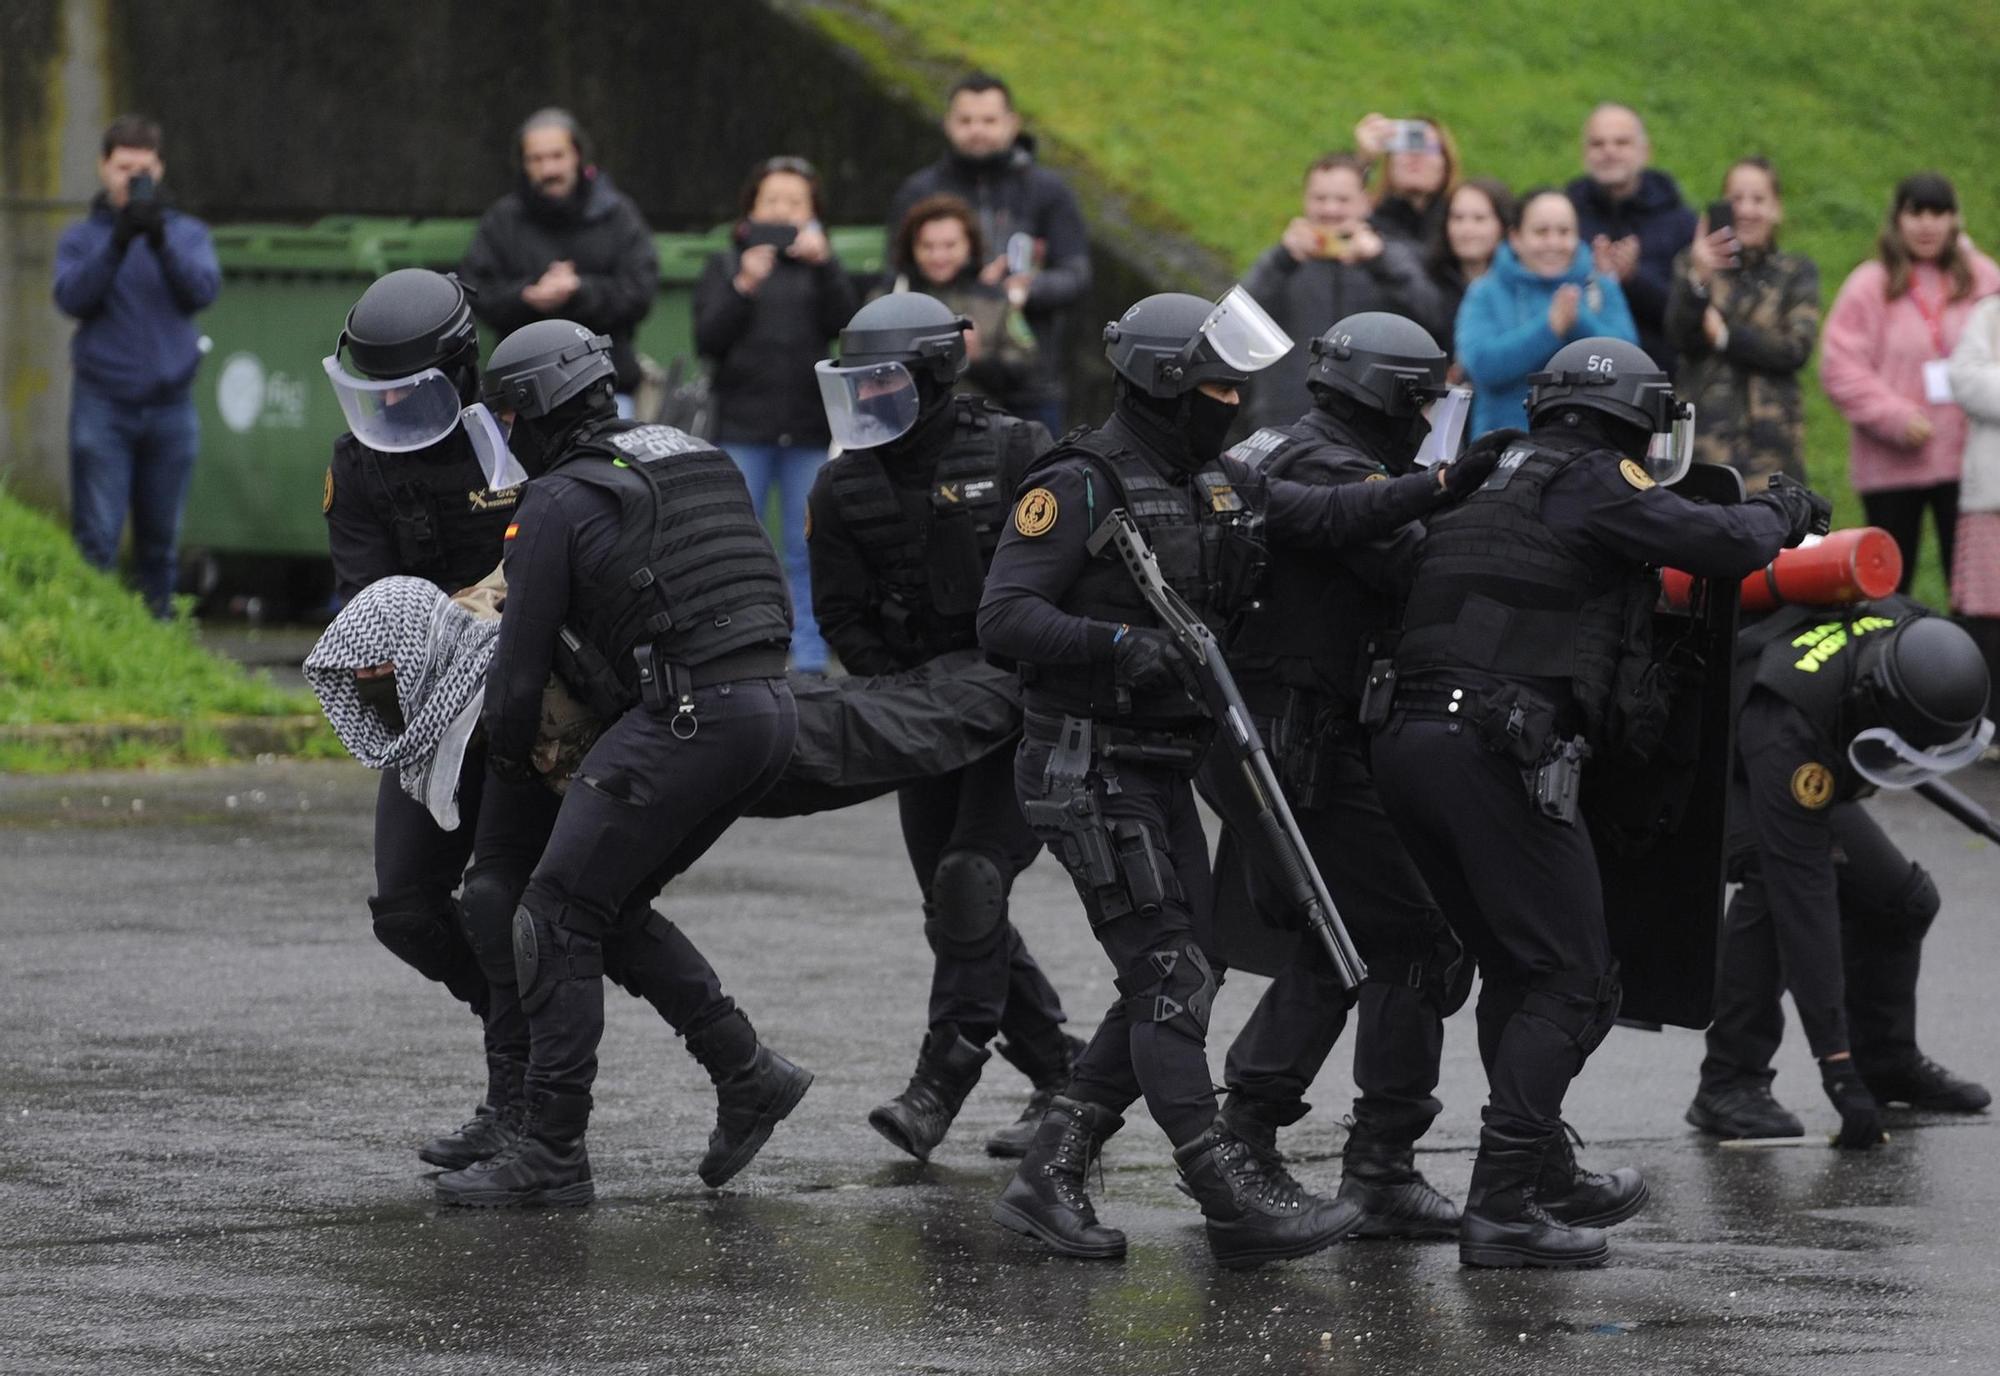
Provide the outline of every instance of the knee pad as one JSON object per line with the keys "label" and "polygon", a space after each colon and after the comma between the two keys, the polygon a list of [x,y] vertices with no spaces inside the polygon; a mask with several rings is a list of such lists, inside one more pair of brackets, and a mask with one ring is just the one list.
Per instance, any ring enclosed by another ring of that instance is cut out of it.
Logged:
{"label": "knee pad", "polygon": [[1599,976],[1567,971],[1529,974],[1519,1012],[1538,1018],[1556,1028],[1587,1057],[1599,1046],[1615,1022],[1623,991],[1614,972]]}
{"label": "knee pad", "polygon": [[1173,1026],[1197,1040],[1205,1040],[1218,980],[1203,951],[1192,941],[1147,952],[1130,977],[1115,981],[1125,999],[1128,1018],[1135,1025],[1153,1023]]}
{"label": "knee pad", "polygon": [[512,916],[519,905],[523,878],[500,869],[475,867],[466,874],[461,893],[461,905],[466,936],[483,972],[491,983],[502,985],[514,985],[516,976],[512,942]]}
{"label": "knee pad", "polygon": [[1932,877],[1920,864],[1912,863],[1904,884],[1889,905],[1885,917],[1910,936],[1920,938],[1928,932],[1941,908],[1941,897]]}
{"label": "knee pad", "polygon": [[1007,891],[1001,871],[989,856],[972,851],[951,851],[940,859],[931,882],[928,908],[931,918],[925,928],[933,949],[944,955],[972,958],[988,955],[998,943],[1006,915]]}
{"label": "knee pad", "polygon": [[457,902],[448,898],[439,901],[370,898],[374,934],[383,946],[430,980],[442,982],[454,977],[472,961]]}
{"label": "knee pad", "polygon": [[516,981],[523,1010],[532,1016],[549,1000],[559,982],[601,977],[604,972],[603,950],[599,940],[535,915],[525,904],[516,910],[512,930]]}

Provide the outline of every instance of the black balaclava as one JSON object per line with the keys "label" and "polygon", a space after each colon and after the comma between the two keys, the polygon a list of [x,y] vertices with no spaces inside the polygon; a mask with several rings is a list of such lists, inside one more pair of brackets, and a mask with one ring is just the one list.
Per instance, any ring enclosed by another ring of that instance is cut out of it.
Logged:
{"label": "black balaclava", "polygon": [[1532,429],[1539,437],[1553,432],[1607,447],[1630,459],[1644,462],[1654,433],[1643,427],[1624,422],[1594,408],[1558,406],[1534,419]]}
{"label": "black balaclava", "polygon": [[1138,388],[1121,376],[1116,380],[1114,414],[1149,450],[1174,467],[1192,473],[1214,462],[1221,454],[1226,434],[1235,420],[1238,406],[1216,400],[1196,388],[1174,398],[1156,398]]}
{"label": "black balaclava", "polygon": [[1408,417],[1394,417],[1324,385],[1310,387],[1315,406],[1336,420],[1366,455],[1394,474],[1402,475],[1412,471],[1414,455],[1430,432],[1430,425],[1420,412]]}
{"label": "black balaclava", "polygon": [[616,404],[610,379],[605,379],[541,417],[531,419],[517,415],[509,437],[509,447],[531,479],[544,475],[561,459],[578,431],[588,424],[616,417]]}
{"label": "black balaclava", "polygon": [[957,419],[952,390],[926,371],[914,372],[919,398],[919,416],[906,433],[875,449],[885,461],[910,471],[927,473],[946,444]]}

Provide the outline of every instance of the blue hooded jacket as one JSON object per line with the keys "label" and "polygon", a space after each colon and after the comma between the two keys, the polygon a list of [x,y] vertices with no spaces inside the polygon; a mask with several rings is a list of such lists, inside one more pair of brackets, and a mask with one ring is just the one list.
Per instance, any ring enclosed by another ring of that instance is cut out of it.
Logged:
{"label": "blue hooded jacket", "polygon": [[120,253],[114,238],[115,214],[100,194],[87,217],[65,229],[58,243],[54,295],[57,307],[80,322],[71,346],[75,377],[94,391],[131,404],[169,403],[185,398],[201,358],[193,316],[213,302],[220,286],[219,266],[207,227],[199,219],[165,208],[158,250],[145,236],[135,239]]}
{"label": "blue hooded jacket", "polygon": [[[1637,343],[1634,321],[1618,283],[1594,272],[1590,247],[1580,243],[1568,270],[1556,277],[1544,277],[1525,268],[1503,241],[1487,273],[1472,284],[1461,303],[1454,332],[1458,361],[1475,388],[1467,434],[1469,439],[1505,427],[1524,427],[1529,375],[1541,369],[1564,344],[1585,338],[1607,336]],[[1549,306],[1557,288],[1572,282],[1583,289],[1576,319],[1568,333],[1559,337],[1548,325]]]}

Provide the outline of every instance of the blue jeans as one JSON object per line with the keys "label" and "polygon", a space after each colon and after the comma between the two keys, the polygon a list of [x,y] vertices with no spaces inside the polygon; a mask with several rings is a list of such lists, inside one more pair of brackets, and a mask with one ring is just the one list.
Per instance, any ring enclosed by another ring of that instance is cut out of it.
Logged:
{"label": "blue jeans", "polygon": [[813,615],[808,554],[803,534],[808,496],[818,470],[828,459],[824,447],[745,444],[730,442],[724,446],[744,476],[754,508],[762,519],[774,484],[778,492],[780,511],[780,552],[786,571],[793,607],[792,667],[800,671],[821,672],[827,668],[828,651]]}
{"label": "blue jeans", "polygon": [[199,423],[192,399],[160,404],[136,404],[113,400],[78,379],[73,386],[70,426],[72,532],[80,552],[95,568],[113,570],[128,509],[132,519],[135,572],[140,594],[155,617],[170,618],[176,571],[176,540],[199,446]]}

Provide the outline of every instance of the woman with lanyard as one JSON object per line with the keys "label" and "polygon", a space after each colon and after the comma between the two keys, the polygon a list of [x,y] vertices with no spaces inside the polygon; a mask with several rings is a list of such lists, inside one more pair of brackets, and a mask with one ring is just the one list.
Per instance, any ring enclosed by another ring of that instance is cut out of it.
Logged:
{"label": "woman with lanyard", "polygon": [[1891,531],[1904,555],[1903,592],[1909,588],[1919,554],[1924,511],[1932,512],[1948,579],[1952,562],[1966,419],[1951,393],[1948,359],[1978,298],[2000,291],[2000,267],[1974,247],[1960,228],[1956,190],[1943,175],[1921,172],[1900,181],[1874,257],[1848,275],[1828,316],[1823,339],[1822,384],[1851,426],[1850,475],[1869,523]]}

